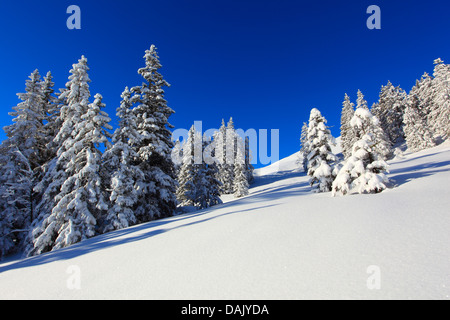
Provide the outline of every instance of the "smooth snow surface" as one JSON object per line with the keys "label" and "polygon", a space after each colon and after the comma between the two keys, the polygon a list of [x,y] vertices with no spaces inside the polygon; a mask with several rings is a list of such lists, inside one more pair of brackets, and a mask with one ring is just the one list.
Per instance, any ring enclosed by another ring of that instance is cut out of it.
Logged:
{"label": "smooth snow surface", "polygon": [[[377,195],[355,195],[333,198],[330,193],[316,194],[311,192],[307,177],[296,168],[297,154],[280,161],[280,172],[275,171],[274,166],[257,170],[257,177],[249,196],[206,210],[157,221],[101,236],[63,250],[24,260],[4,261],[0,266],[0,299],[264,299],[450,299],[450,143],[414,154],[407,153],[391,162],[389,178],[395,181],[389,190]],[[380,270],[380,290],[368,290],[367,282],[373,280],[373,270]],[[74,289],[74,283],[81,287]]]}

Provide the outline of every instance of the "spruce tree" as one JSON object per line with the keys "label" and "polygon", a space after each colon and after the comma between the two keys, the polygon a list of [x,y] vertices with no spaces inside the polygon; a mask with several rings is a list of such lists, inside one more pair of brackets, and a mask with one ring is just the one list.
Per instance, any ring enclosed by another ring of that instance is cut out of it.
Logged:
{"label": "spruce tree", "polygon": [[113,145],[103,155],[103,160],[106,176],[106,184],[108,187],[110,205],[103,226],[103,232],[118,230],[129,227],[137,223],[137,219],[135,215],[136,206],[138,203],[138,195],[140,182],[143,181],[145,176],[137,164],[138,155],[131,146],[138,141],[140,137],[137,131],[135,115],[131,108],[131,103],[130,101],[131,95],[127,86],[121,96],[122,101],[117,111],[117,115],[119,119],[119,127],[114,133],[112,139]]}
{"label": "spruce tree", "polygon": [[326,192],[331,191],[331,186],[334,178],[332,175],[332,163],[337,160],[331,150],[331,146],[333,139],[330,130],[326,125],[327,121],[322,115],[319,110],[314,108],[311,111],[309,122],[307,139],[308,151],[307,157],[308,161],[308,174],[310,177],[310,182],[312,189],[316,192]]}
{"label": "spruce tree", "polygon": [[304,122],[301,130],[300,143],[301,148],[300,149],[300,155],[298,160],[298,163],[305,173],[306,171],[307,173],[307,165],[308,147],[307,143],[308,143],[307,139],[308,131],[308,123]]}
{"label": "spruce tree", "polygon": [[65,247],[97,235],[97,220],[101,218],[107,208],[102,182],[101,169],[101,153],[98,148],[102,144],[108,146],[107,133],[106,129],[112,128],[107,124],[110,120],[105,112],[100,110],[104,107],[101,95],[96,95],[93,103],[89,104],[89,82],[87,60],[84,56],[73,66],[66,90],[63,94],[68,103],[61,108],[62,126],[54,141],[60,146],[57,153],[57,158],[53,161],[43,180],[38,188],[45,188],[44,196],[38,206],[40,216],[33,226],[33,230],[30,235],[30,245],[28,249],[28,254],[35,255]]}
{"label": "spruce tree", "polygon": [[249,193],[248,188],[249,190],[249,185],[248,178],[246,170],[245,155],[245,144],[241,137],[236,135],[236,153],[234,167],[234,176],[233,193],[236,198],[240,198],[248,195]]}
{"label": "spruce tree", "polygon": [[254,180],[254,168],[251,162],[252,162],[252,157],[250,147],[250,142],[249,137],[245,137],[245,168],[247,180],[250,185]]}
{"label": "spruce tree", "polygon": [[437,136],[444,140],[450,137],[450,65],[445,64],[441,59],[436,59],[435,62],[433,85],[433,104],[429,116],[429,122],[432,126],[432,130],[435,136]]}
{"label": "spruce tree", "polygon": [[406,106],[407,98],[406,92],[399,87],[394,87],[392,83],[389,80],[387,85],[381,88],[379,103],[372,109],[372,113],[379,119],[381,128],[385,133],[387,138],[391,145],[403,142],[405,138],[403,130],[403,118]]}
{"label": "spruce tree", "polygon": [[237,135],[234,127],[234,123],[231,117],[226,127],[224,121],[222,121],[222,125],[218,132],[216,132],[214,136],[215,144],[215,155],[218,166],[218,180],[222,183],[221,190],[221,194],[233,194],[234,176],[234,163],[236,155],[236,137]]}
{"label": "spruce tree", "polygon": [[427,122],[427,115],[424,114],[419,95],[421,82],[417,81],[415,86],[412,89],[408,97],[408,103],[405,112],[403,122],[404,120],[404,131],[408,148],[413,152],[423,150],[435,146],[432,133],[429,129]]}
{"label": "spruce tree", "polygon": [[354,104],[350,100],[349,96],[345,93],[345,98],[343,103],[343,107],[341,115],[341,145],[343,154],[346,160],[351,154],[353,145],[352,142],[352,134],[350,122],[354,115]]}
{"label": "spruce tree", "polygon": [[195,157],[199,152],[199,146],[201,149],[201,141],[198,141],[198,134],[196,131],[194,126],[192,126],[188,133],[188,137],[183,147],[183,155],[182,164],[179,172],[178,179],[177,198],[178,202],[181,207],[194,207],[197,203],[197,183],[199,172],[202,166],[202,165],[195,161]]}
{"label": "spruce tree", "polygon": [[169,117],[175,112],[168,106],[164,96],[164,88],[170,86],[159,72],[161,66],[156,48],[153,44],[144,57],[146,66],[137,71],[145,80],[141,86],[137,86],[130,89],[133,94],[131,100],[137,123],[137,130],[140,136],[139,140],[134,142],[132,146],[138,155],[139,166],[145,177],[140,188],[139,197],[136,213],[139,222],[144,222],[173,215],[177,205],[176,196],[176,183],[175,168],[171,155],[173,144],[171,140],[172,134],[169,129],[173,127],[169,122]]}
{"label": "spruce tree", "polygon": [[220,191],[221,194],[226,194],[227,192],[224,186],[224,177],[226,176],[227,166],[226,149],[227,145],[226,138],[226,133],[227,133],[225,121],[226,120],[222,119],[222,123],[220,129],[216,132],[215,132],[213,136],[215,149],[214,152],[218,170],[217,171],[217,180],[219,180],[221,184]]}
{"label": "spruce tree", "polygon": [[9,114],[14,117],[13,124],[4,128],[7,138],[0,146],[0,248],[1,246],[0,256],[23,249],[26,232],[35,218],[36,213],[34,208],[35,196],[33,190],[40,167],[43,163],[43,150],[45,150],[45,138],[43,130],[45,117],[44,95],[39,71],[35,70],[26,82],[25,93],[19,93],[18,96],[22,102],[15,106]]}
{"label": "spruce tree", "polygon": [[353,138],[357,141],[361,140],[364,136],[370,134],[371,138],[374,142],[378,154],[385,160],[391,155],[391,148],[389,143],[383,130],[381,129],[378,118],[373,115],[368,109],[364,108],[357,108],[355,113],[350,123],[352,128],[352,134]]}
{"label": "spruce tree", "polygon": [[332,195],[346,195],[355,192],[362,194],[379,193],[386,189],[386,184],[388,180],[386,176],[387,168],[387,164],[377,150],[375,141],[371,133],[365,135],[354,145],[351,157],[346,160],[335,179],[332,186]]}
{"label": "spruce tree", "polygon": [[214,143],[210,137],[203,135],[203,169],[205,172],[205,189],[206,195],[203,207],[207,208],[215,205],[222,204],[222,199],[221,201],[220,194],[221,182],[217,178],[218,167],[215,161],[214,156],[214,149],[215,151]]}

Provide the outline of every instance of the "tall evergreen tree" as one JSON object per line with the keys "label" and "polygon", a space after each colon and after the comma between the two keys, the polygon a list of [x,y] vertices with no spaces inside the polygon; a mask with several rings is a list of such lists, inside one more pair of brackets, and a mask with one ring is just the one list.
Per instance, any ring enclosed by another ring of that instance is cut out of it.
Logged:
{"label": "tall evergreen tree", "polygon": [[205,190],[205,194],[203,207],[207,208],[215,205],[222,204],[222,201],[220,197],[220,189],[222,185],[220,181],[217,178],[218,167],[214,156],[214,152],[215,148],[214,143],[210,137],[204,135],[203,140],[203,169],[205,172],[205,181],[204,186]]}
{"label": "tall evergreen tree", "polygon": [[432,130],[434,134],[444,140],[450,137],[450,65],[445,64],[441,59],[436,59],[435,62],[433,85],[433,104],[429,116],[429,122],[432,126]]}
{"label": "tall evergreen tree", "polygon": [[250,141],[249,137],[245,137],[245,168],[247,180],[250,185],[254,180],[254,168],[251,162],[252,162],[252,156],[250,146]]}
{"label": "tall evergreen tree", "polygon": [[18,250],[23,247],[27,229],[29,228],[35,217],[33,188],[36,182],[36,174],[43,162],[42,154],[45,144],[45,138],[43,131],[45,117],[44,96],[39,71],[35,70],[26,82],[25,93],[19,93],[18,96],[22,102],[15,106],[10,114],[13,118],[13,124],[4,128],[7,138],[0,146],[0,248],[0,257]]}
{"label": "tall evergreen tree", "polygon": [[117,110],[117,115],[119,119],[119,127],[114,133],[112,139],[113,145],[103,155],[103,161],[107,175],[106,180],[106,185],[108,186],[110,206],[103,224],[103,232],[108,232],[114,230],[119,230],[133,225],[137,223],[135,212],[138,201],[138,196],[140,184],[144,180],[145,175],[137,164],[138,155],[131,146],[139,141],[140,136],[137,131],[135,114],[131,108],[130,93],[127,86],[121,96],[123,100]]}
{"label": "tall evergreen tree", "polygon": [[427,115],[422,111],[424,110],[421,106],[421,101],[419,95],[421,82],[417,81],[415,86],[412,89],[408,97],[408,103],[405,112],[403,122],[404,120],[404,131],[408,148],[412,151],[418,151],[433,147],[435,144],[432,133],[429,129],[427,122]]}
{"label": "tall evergreen tree", "polygon": [[300,153],[299,158],[297,163],[298,163],[305,173],[306,171],[307,173],[307,165],[308,147],[307,143],[308,143],[307,139],[308,131],[308,123],[304,122],[301,130],[300,143]]}
{"label": "tall evergreen tree", "polygon": [[68,90],[64,92],[67,103],[61,110],[61,116],[64,122],[55,140],[60,146],[57,153],[57,157],[52,163],[40,187],[45,188],[45,195],[39,205],[40,215],[30,235],[31,244],[28,249],[28,254],[35,255],[69,246],[80,241],[94,236],[97,232],[97,221],[107,208],[102,188],[101,165],[101,153],[98,149],[100,144],[108,145],[107,134],[106,130],[111,128],[108,123],[110,120],[106,113],[100,110],[104,107],[101,95],[96,95],[93,103],[89,104],[89,83],[87,59],[83,56],[77,64],[73,65],[67,86]]}
{"label": "tall evergreen tree", "polygon": [[226,127],[224,121],[222,121],[222,125],[218,132],[216,132],[214,136],[215,144],[215,156],[217,160],[218,168],[218,180],[222,183],[221,190],[221,194],[233,194],[234,174],[234,165],[236,154],[236,139],[237,135],[234,127],[234,123],[231,117]]}
{"label": "tall evergreen tree", "polygon": [[249,193],[248,188],[249,190],[249,185],[248,178],[246,170],[245,155],[245,144],[241,137],[236,135],[236,154],[234,168],[234,179],[233,190],[235,198],[240,198],[248,195]]}
{"label": "tall evergreen tree", "polygon": [[350,123],[352,128],[352,134],[355,140],[358,141],[362,139],[366,135],[370,134],[373,142],[378,154],[385,160],[391,155],[391,148],[389,143],[383,130],[381,129],[378,118],[373,115],[368,109],[364,108],[357,108],[354,115]]}
{"label": "tall evergreen tree", "polygon": [[352,132],[350,122],[354,115],[354,104],[350,100],[349,96],[345,93],[345,98],[343,103],[343,107],[341,115],[341,145],[343,154],[346,160],[351,154],[353,145],[352,142]]}
{"label": "tall evergreen tree", "polygon": [[403,130],[403,116],[405,111],[407,94],[399,87],[394,87],[390,80],[387,85],[381,88],[379,103],[372,109],[372,113],[379,119],[381,127],[385,133],[388,140],[392,145],[399,143],[404,142],[405,138]]}
{"label": "tall evergreen tree", "polygon": [[[193,125],[188,133],[188,137],[183,147],[183,158],[182,163],[178,177],[177,199],[180,206],[184,207],[188,206],[192,207],[197,205],[197,190],[199,177],[198,177],[202,164],[198,163],[198,157],[202,147],[201,140],[199,142],[199,136]],[[197,156],[197,162],[196,159],[196,154]]]}
{"label": "tall evergreen tree", "polygon": [[156,48],[153,44],[144,57],[146,66],[137,71],[146,81],[140,86],[131,88],[132,95],[131,102],[136,105],[133,110],[135,114],[137,123],[137,130],[141,138],[132,145],[139,157],[139,166],[145,177],[139,193],[139,199],[136,214],[139,222],[144,222],[173,215],[177,205],[176,196],[176,183],[175,168],[171,156],[171,152],[174,145],[171,140],[172,134],[169,129],[173,127],[169,122],[169,117],[175,112],[168,106],[164,96],[164,88],[170,86],[159,72],[161,66]]}
{"label": "tall evergreen tree", "polygon": [[319,110],[314,108],[311,111],[309,122],[307,139],[308,151],[307,160],[308,158],[308,174],[310,177],[310,184],[314,191],[319,192],[326,192],[331,191],[331,186],[334,178],[332,175],[332,163],[337,160],[331,150],[331,146],[333,139],[330,130],[326,125],[327,121],[322,115]]}
{"label": "tall evergreen tree", "polygon": [[229,191],[225,190],[224,183],[224,179],[226,175],[227,169],[228,171],[227,164],[227,160],[226,156],[227,144],[226,137],[227,139],[227,130],[224,118],[222,122],[220,129],[213,134],[214,144],[215,148],[214,153],[216,160],[218,170],[217,171],[217,178],[221,183],[220,193],[223,194],[229,193]]}

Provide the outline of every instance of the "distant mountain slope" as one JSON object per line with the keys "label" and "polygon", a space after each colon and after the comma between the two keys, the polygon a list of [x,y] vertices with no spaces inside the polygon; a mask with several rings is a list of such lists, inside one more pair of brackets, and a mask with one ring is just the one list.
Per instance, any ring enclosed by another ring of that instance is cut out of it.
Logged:
{"label": "distant mountain slope", "polygon": [[[334,198],[329,194],[311,194],[306,175],[295,170],[295,155],[280,161],[281,172],[275,172],[272,167],[260,169],[250,195],[210,209],[141,225],[88,240],[69,248],[26,260],[6,261],[0,264],[0,299],[32,298],[47,299],[450,299],[450,188],[450,144],[391,160],[390,175],[395,187],[377,195],[356,195]],[[71,290],[78,274],[80,289]],[[379,285],[379,289],[371,290],[373,284]]]}

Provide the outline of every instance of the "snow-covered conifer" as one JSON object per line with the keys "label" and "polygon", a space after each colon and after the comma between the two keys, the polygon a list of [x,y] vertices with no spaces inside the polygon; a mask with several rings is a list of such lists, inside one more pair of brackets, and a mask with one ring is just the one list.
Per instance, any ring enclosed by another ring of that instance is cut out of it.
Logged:
{"label": "snow-covered conifer", "polygon": [[419,151],[436,146],[432,134],[427,123],[427,115],[423,113],[423,109],[421,105],[419,94],[421,82],[417,80],[416,84],[411,91],[408,97],[408,103],[404,115],[404,131],[408,148],[412,151]]}
{"label": "snow-covered conifer", "polygon": [[370,132],[361,138],[354,146],[351,157],[346,160],[343,166],[340,170],[332,185],[332,192],[333,196],[340,195],[346,195],[356,191],[361,194],[366,193],[379,193],[386,189],[387,178],[385,174],[387,171],[387,165],[380,154],[376,151],[376,143]]}
{"label": "snow-covered conifer", "polygon": [[432,126],[432,130],[435,136],[437,136],[444,140],[450,137],[450,65],[445,64],[441,59],[436,59],[435,62],[433,85],[433,104],[429,116],[429,122]]}
{"label": "snow-covered conifer", "polygon": [[71,72],[70,80],[66,86],[69,89],[64,92],[67,104],[61,108],[61,116],[64,122],[55,140],[60,146],[57,153],[57,158],[51,163],[43,181],[38,188],[45,188],[44,196],[38,206],[40,217],[34,224],[30,237],[31,244],[28,249],[29,255],[35,255],[69,246],[80,241],[94,236],[97,232],[97,221],[103,214],[107,208],[102,182],[101,171],[101,153],[98,149],[100,144],[109,145],[107,129],[111,129],[108,123],[110,119],[105,112],[100,110],[104,107],[101,95],[96,95],[94,103],[88,104],[90,95],[87,59],[83,56],[77,64],[73,65]]}
{"label": "snow-covered conifer", "polygon": [[226,127],[224,121],[222,121],[222,125],[218,132],[216,132],[214,136],[215,146],[215,154],[216,160],[218,167],[218,180],[222,183],[221,190],[221,194],[233,194],[234,174],[234,164],[236,153],[236,131],[235,131],[233,119],[231,118]]}
{"label": "snow-covered conifer", "polygon": [[[39,72],[35,70],[26,82],[25,93],[19,93],[18,96],[22,102],[15,106],[10,114],[13,118],[13,124],[4,128],[7,138],[0,146],[0,237],[2,242],[0,256],[16,251],[22,248],[26,234],[24,230],[28,229],[36,215],[33,206],[35,196],[33,190],[36,180],[36,174],[43,162],[42,154],[45,149],[45,138],[43,131],[45,116],[44,99]],[[22,230],[17,232],[14,230]]]}
{"label": "snow-covered conifer", "polygon": [[138,222],[144,222],[173,215],[177,205],[176,196],[176,183],[175,168],[171,156],[173,146],[171,130],[172,126],[169,122],[169,117],[175,112],[168,106],[164,96],[164,87],[170,86],[159,72],[161,66],[156,48],[153,44],[145,55],[145,66],[137,71],[145,79],[144,83],[131,89],[133,95],[131,99],[137,122],[137,130],[140,136],[139,140],[131,144],[140,158],[138,160],[141,171],[145,173],[145,178],[139,190],[139,200],[136,211]]}
{"label": "snow-covered conifer", "polygon": [[234,166],[234,176],[233,193],[236,198],[240,198],[249,195],[248,187],[249,189],[248,175],[247,177],[245,158],[245,144],[241,137],[236,136],[236,154]]}
{"label": "snow-covered conifer", "polygon": [[329,129],[326,125],[327,121],[322,115],[319,110],[314,108],[311,111],[309,122],[307,139],[308,151],[307,157],[308,161],[308,174],[310,177],[310,184],[314,191],[319,192],[326,192],[331,191],[331,187],[333,180],[331,164],[336,160],[336,156],[332,153],[331,148],[333,138]]}
{"label": "snow-covered conifer", "polygon": [[176,192],[179,205],[182,207],[191,207],[196,206],[197,194],[197,183],[199,172],[202,166],[201,163],[196,162],[196,154],[201,154],[202,142],[194,126],[192,126],[188,133],[188,137],[183,146],[183,157],[181,166],[178,177],[178,187]]}
{"label": "snow-covered conifer", "polygon": [[403,142],[405,138],[403,130],[403,116],[405,111],[407,100],[407,93],[399,87],[394,87],[392,83],[389,80],[387,85],[381,88],[379,103],[372,109],[372,113],[379,119],[381,128],[385,133],[388,140],[392,145]]}
{"label": "snow-covered conifer", "polygon": [[248,183],[250,184],[253,182],[254,178],[254,168],[251,162],[252,162],[252,156],[250,148],[250,141],[249,137],[245,137],[245,167],[247,179]]}
{"label": "snow-covered conifer", "polygon": [[307,172],[307,165],[308,147],[307,143],[308,125],[306,122],[304,122],[301,130],[300,143],[300,153],[297,162],[304,172]]}
{"label": "snow-covered conifer", "polygon": [[349,96],[345,93],[345,98],[343,103],[343,107],[341,115],[341,142],[342,152],[346,160],[351,154],[353,145],[352,132],[350,122],[354,115],[354,104],[350,100]]}
{"label": "snow-covered conifer", "polygon": [[138,155],[131,145],[140,139],[137,131],[135,115],[131,109],[130,94],[127,86],[122,94],[122,100],[121,104],[117,110],[117,115],[119,118],[119,127],[114,133],[112,139],[113,145],[103,155],[103,162],[105,167],[106,179],[106,185],[108,186],[110,206],[103,224],[103,232],[108,232],[114,230],[119,230],[136,224],[137,220],[134,213],[136,204],[138,203],[138,192],[139,182],[144,180],[144,174],[137,164]]}
{"label": "snow-covered conifer", "polygon": [[354,139],[357,141],[361,140],[365,135],[370,134],[372,139],[375,143],[374,147],[376,148],[377,152],[383,159],[387,159],[391,152],[390,144],[387,140],[386,136],[384,132],[380,127],[378,118],[373,115],[368,109],[364,108],[357,108],[355,113],[350,123],[352,130]]}

